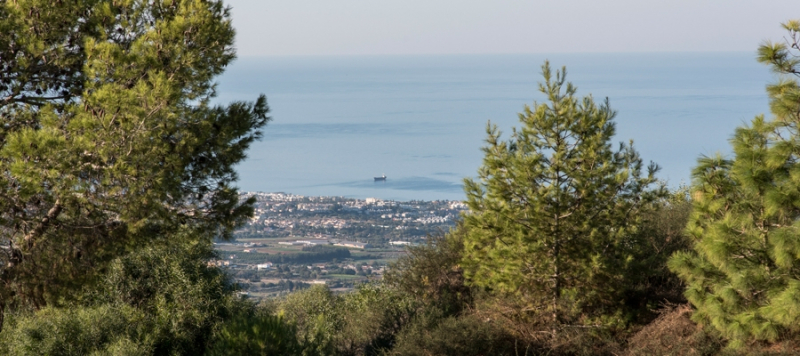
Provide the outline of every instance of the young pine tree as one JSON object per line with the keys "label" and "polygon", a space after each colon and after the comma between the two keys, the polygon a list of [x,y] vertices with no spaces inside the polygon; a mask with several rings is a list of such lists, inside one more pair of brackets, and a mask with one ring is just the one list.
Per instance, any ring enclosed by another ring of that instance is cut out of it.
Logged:
{"label": "young pine tree", "polygon": [[696,309],[693,318],[696,322],[713,326],[731,341],[730,346],[737,347],[750,340],[775,340],[800,331],[800,245],[800,129],[800,61],[792,49],[798,49],[800,22],[792,21],[783,25],[790,33],[790,46],[780,43],[766,43],[759,48],[759,61],[769,64],[774,71],[783,75],[779,81],[767,87],[773,119],[768,121],[762,116],[755,118],[750,126],[738,128],[731,141],[735,156],[730,160],[720,157],[702,158],[693,172],[693,212],[686,230],[695,240],[694,251],[676,253],[668,264],[687,284],[686,296]]}
{"label": "young pine tree", "polygon": [[626,269],[633,258],[635,232],[646,204],[664,193],[662,188],[650,189],[658,166],[652,164],[642,173],[642,160],[630,145],[621,144],[619,150],[613,150],[610,142],[615,132],[614,113],[606,103],[598,106],[591,97],[577,98],[575,86],[565,82],[565,69],[553,73],[547,62],[542,68],[545,82],[539,86],[549,102],[528,107],[519,115],[522,128],[514,131],[509,141],[501,141],[497,127],[489,126],[484,162],[479,171],[479,181],[465,179],[465,189],[470,210],[465,216],[464,267],[471,284],[519,297],[526,310],[545,318],[554,335],[560,326],[572,324],[608,325],[622,320]]}

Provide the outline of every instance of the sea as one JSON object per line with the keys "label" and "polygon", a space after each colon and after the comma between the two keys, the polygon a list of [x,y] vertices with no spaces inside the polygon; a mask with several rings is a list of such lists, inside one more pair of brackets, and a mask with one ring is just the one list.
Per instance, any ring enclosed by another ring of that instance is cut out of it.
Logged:
{"label": "sea", "polygon": [[[538,90],[542,65],[548,60],[553,68],[567,67],[567,79],[577,87],[579,96],[591,95],[597,102],[609,98],[611,108],[617,111],[615,143],[632,141],[645,161],[653,161],[661,167],[658,176],[673,188],[691,183],[690,173],[700,156],[732,153],[729,140],[737,127],[748,124],[757,114],[769,114],[765,85],[778,79],[766,66],[755,61],[756,52],[715,52],[707,53],[602,53],[566,54],[264,57],[238,57],[218,79],[216,103],[255,100],[259,94],[266,94],[272,119],[263,131],[263,139],[251,146],[246,160],[237,166],[240,191],[281,192],[309,196],[337,196],[399,200],[464,200],[463,179],[475,177],[482,163],[487,124],[497,125],[507,138],[513,127],[520,127],[518,113],[545,98]],[[374,177],[386,175],[386,181],[374,181]]]}

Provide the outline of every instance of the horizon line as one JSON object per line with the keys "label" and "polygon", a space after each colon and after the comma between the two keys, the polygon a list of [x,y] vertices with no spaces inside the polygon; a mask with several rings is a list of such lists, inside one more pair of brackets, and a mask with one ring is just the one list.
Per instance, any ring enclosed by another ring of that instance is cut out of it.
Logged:
{"label": "horizon line", "polygon": [[679,51],[668,51],[598,51],[576,52],[508,52],[486,53],[472,53],[468,52],[458,53],[386,53],[382,54],[378,53],[366,54],[268,54],[264,55],[260,54],[251,54],[237,55],[236,59],[255,58],[287,58],[310,57],[437,57],[460,56],[517,56],[540,55],[597,55],[630,54],[638,55],[647,54],[713,54],[736,53],[751,53],[756,54],[756,50],[711,50],[699,51],[695,50]]}

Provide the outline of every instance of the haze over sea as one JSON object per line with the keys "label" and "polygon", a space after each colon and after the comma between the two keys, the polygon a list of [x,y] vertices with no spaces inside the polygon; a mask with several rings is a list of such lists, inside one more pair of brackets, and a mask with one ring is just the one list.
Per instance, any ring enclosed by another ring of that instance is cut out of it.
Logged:
{"label": "haze over sea", "polygon": [[[658,175],[673,187],[690,182],[690,172],[699,156],[731,152],[728,141],[737,126],[747,123],[757,114],[769,114],[765,85],[775,79],[765,66],[755,62],[755,52],[655,53],[393,56],[291,57],[238,58],[219,80],[217,101],[254,100],[260,92],[267,95],[273,121],[264,129],[264,139],[251,146],[247,160],[238,166],[240,190],[362,198],[369,197],[400,200],[463,200],[462,178],[475,176],[482,161],[486,124],[490,119],[508,137],[525,105],[544,100],[538,88],[542,63],[548,58],[553,67],[567,66],[567,79],[577,86],[579,96],[592,94],[598,102],[608,96],[612,108],[618,111],[616,142],[632,140],[645,161],[654,161],[663,168]],[[387,175],[386,182],[374,182],[373,177]]]}

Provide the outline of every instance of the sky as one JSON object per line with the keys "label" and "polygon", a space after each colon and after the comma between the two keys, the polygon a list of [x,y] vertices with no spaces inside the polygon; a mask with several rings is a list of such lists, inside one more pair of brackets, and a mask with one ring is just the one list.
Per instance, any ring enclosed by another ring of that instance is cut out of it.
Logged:
{"label": "sky", "polygon": [[800,6],[797,0],[543,0],[314,0],[226,0],[226,4],[232,7],[234,26],[237,30],[236,50],[240,57],[270,56],[503,54],[541,53],[664,52],[751,51],[766,39],[780,39],[785,33],[780,27],[780,22],[800,17]]}

